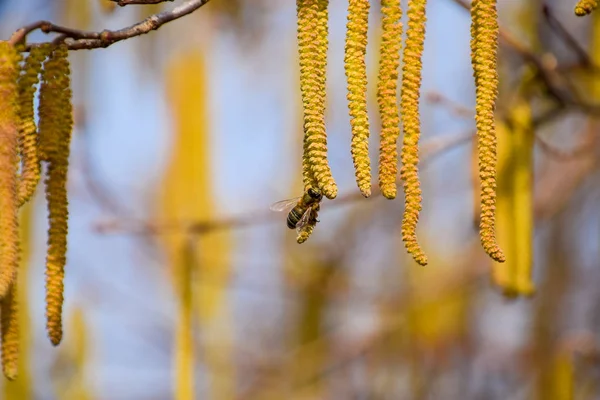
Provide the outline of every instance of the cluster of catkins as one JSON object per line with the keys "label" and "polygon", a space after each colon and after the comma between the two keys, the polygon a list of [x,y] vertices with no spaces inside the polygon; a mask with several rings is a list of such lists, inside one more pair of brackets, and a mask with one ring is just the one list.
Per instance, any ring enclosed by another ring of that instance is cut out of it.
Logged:
{"label": "cluster of catkins", "polygon": [[[404,44],[399,110],[398,101],[399,62],[402,43],[401,0],[381,0],[381,28],[382,32],[377,90],[377,98],[381,123],[379,155],[379,187],[385,198],[394,199],[397,191],[398,155],[397,142],[400,136],[400,119],[402,118],[403,137],[400,176],[403,182],[405,201],[402,236],[408,251],[420,265],[427,265],[427,258],[417,241],[416,230],[421,208],[421,191],[418,173],[420,125],[419,106],[423,49],[425,36],[426,12],[426,0],[408,0],[406,40]],[[496,135],[494,121],[494,112],[498,89],[497,59],[498,31],[496,0],[472,0],[471,55],[476,87],[476,118],[481,199],[480,237],[484,249],[495,260],[504,262],[504,256],[497,243],[495,235],[496,164]],[[303,175],[305,189],[317,188],[330,200],[337,196],[337,188],[327,161],[327,143],[324,114],[325,108],[325,94],[326,58],[328,43],[328,0],[297,0],[298,34],[301,91],[304,109],[304,133]],[[351,149],[357,185],[363,196],[371,196],[371,170],[368,145],[370,130],[367,109],[367,79],[365,58],[370,4],[369,0],[348,0],[348,15],[345,51],[345,71],[347,79],[347,96],[352,134]],[[304,242],[314,228],[314,224],[299,232]]]}
{"label": "cluster of catkins", "polygon": [[[41,178],[41,161],[47,164],[45,183],[49,217],[49,229],[46,268],[46,312],[48,336],[54,345],[58,345],[62,337],[62,317],[64,268],[66,260],[67,222],[68,215],[66,185],[71,132],[73,127],[68,50],[65,44],[45,44],[31,48],[27,57],[22,59],[20,49],[5,41],[0,43],[0,273],[1,343],[3,372],[8,379],[15,379],[17,372],[19,343],[17,291],[17,278],[20,255],[19,242],[18,213],[21,206],[31,199]],[[35,122],[34,99],[39,81],[39,125]]]}

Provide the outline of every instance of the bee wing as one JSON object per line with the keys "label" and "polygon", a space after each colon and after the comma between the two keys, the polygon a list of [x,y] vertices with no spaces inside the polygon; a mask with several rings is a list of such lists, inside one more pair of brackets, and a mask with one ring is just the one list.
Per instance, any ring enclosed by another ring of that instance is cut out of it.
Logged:
{"label": "bee wing", "polygon": [[311,220],[312,215],[313,211],[313,207],[311,206],[312,207],[308,207],[307,211],[304,213],[299,221],[296,225],[296,228],[298,231],[304,227],[308,225]]}
{"label": "bee wing", "polygon": [[271,205],[270,208],[271,211],[279,212],[288,211],[296,205],[299,201],[301,197],[297,197],[293,198],[279,201]]}

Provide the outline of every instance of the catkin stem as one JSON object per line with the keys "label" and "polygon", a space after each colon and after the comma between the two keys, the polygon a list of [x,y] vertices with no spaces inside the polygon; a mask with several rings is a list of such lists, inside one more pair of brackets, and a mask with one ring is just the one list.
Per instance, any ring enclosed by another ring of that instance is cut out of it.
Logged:
{"label": "catkin stem", "polygon": [[472,4],[472,32],[476,32],[472,47],[476,54],[472,55],[476,86],[476,119],[481,201],[480,238],[483,247],[487,254],[498,262],[503,262],[506,258],[497,243],[495,231],[496,175],[497,158],[495,121],[494,117],[495,105],[498,93],[497,53],[499,30],[496,7],[496,0],[474,0]]}
{"label": "catkin stem", "polygon": [[397,174],[397,142],[400,134],[399,119],[399,112],[397,101],[398,70],[399,66],[402,34],[401,11],[401,0],[381,0],[382,22],[382,36],[379,51],[380,55],[377,91],[377,97],[381,122],[379,166],[379,184],[382,194],[389,199],[395,199],[397,192],[396,182]]}
{"label": "catkin stem", "polygon": [[366,62],[365,62],[367,46],[368,20],[370,4],[368,0],[349,0],[347,22],[347,29],[345,47],[345,72],[347,79],[347,96],[352,134],[351,151],[357,184],[363,196],[368,198],[371,194],[371,171],[369,155],[369,123],[367,111],[367,83]]}
{"label": "catkin stem", "polygon": [[[40,130],[44,132],[45,146],[45,155],[49,163],[47,172],[46,185],[46,196],[49,214],[48,246],[46,264],[46,307],[47,329],[50,340],[54,345],[58,345],[62,338],[62,312],[64,284],[64,269],[66,262],[68,218],[67,176],[70,147],[71,131],[73,126],[68,51],[65,45],[60,45],[52,54],[50,58],[46,63],[43,78],[42,94],[46,96],[40,100],[53,102],[52,107],[47,107],[54,110],[53,121],[40,120]],[[42,114],[41,118],[49,117]]]}
{"label": "catkin stem", "polygon": [[408,22],[406,43],[404,50],[401,103],[403,122],[403,145],[401,153],[402,166],[401,175],[403,182],[405,198],[405,208],[402,226],[402,235],[406,248],[418,264],[427,265],[427,258],[417,241],[416,229],[421,209],[421,191],[417,165],[419,160],[418,147],[420,132],[420,123],[419,104],[422,69],[422,56],[424,45],[426,17],[426,0],[408,0]]}
{"label": "catkin stem", "polygon": [[596,0],[579,0],[575,7],[574,11],[577,16],[585,16],[589,14],[593,11],[598,7],[598,1]]}
{"label": "catkin stem", "polygon": [[328,0],[297,0],[298,34],[298,44],[300,68],[300,82],[304,113],[305,144],[304,148],[303,169],[305,186],[315,183],[327,198],[334,199],[337,195],[337,187],[330,170],[327,157],[327,141],[325,123],[325,113],[326,95],[325,82],[328,42]]}

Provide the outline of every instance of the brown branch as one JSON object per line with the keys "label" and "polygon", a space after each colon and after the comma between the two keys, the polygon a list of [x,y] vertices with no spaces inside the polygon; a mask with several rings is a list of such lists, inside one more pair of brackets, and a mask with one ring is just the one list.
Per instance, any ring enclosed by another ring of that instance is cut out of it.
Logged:
{"label": "brown branch", "polygon": [[165,2],[172,2],[175,0],[110,0],[113,2],[122,7],[128,5],[144,5],[157,4]]}
{"label": "brown branch", "polygon": [[[142,21],[128,27],[116,31],[105,30],[98,32],[86,31],[60,26],[48,21],[39,21],[21,28],[14,33],[8,41],[14,45],[23,42],[28,34],[38,29],[45,33],[56,33],[60,34],[56,40],[66,42],[70,50],[105,48],[117,42],[145,34],[158,29],[163,25],[167,23],[192,13],[210,1],[208,0],[188,0],[188,1],[170,11],[166,11],[151,15]],[[37,46],[40,44],[33,44],[28,47]],[[138,3],[141,4],[152,4],[150,3]]]}

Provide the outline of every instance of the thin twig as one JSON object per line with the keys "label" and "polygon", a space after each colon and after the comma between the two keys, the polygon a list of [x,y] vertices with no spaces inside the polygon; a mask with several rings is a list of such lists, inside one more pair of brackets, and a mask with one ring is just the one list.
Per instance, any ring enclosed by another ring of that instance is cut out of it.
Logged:
{"label": "thin twig", "polygon": [[[145,34],[157,29],[167,23],[192,13],[210,1],[208,0],[190,0],[186,2],[170,11],[166,11],[151,15],[142,21],[128,27],[116,31],[105,30],[98,32],[86,31],[60,26],[48,21],[39,21],[21,28],[14,33],[8,41],[14,45],[23,42],[28,34],[38,29],[45,33],[58,33],[61,35],[56,39],[66,42],[70,50],[105,48],[117,42]],[[29,48],[41,45],[39,44],[30,44]]]}
{"label": "thin twig", "polygon": [[121,6],[121,7],[129,5],[146,5],[157,4],[165,2],[172,2],[175,0],[110,0],[113,2],[117,3],[117,5]]}
{"label": "thin twig", "polygon": [[[244,227],[276,222],[283,222],[286,217],[267,210],[253,212],[243,216],[235,216],[221,219],[206,221],[180,221],[158,222],[118,219],[120,220],[103,221],[96,224],[95,229],[98,233],[111,234],[119,233],[136,234],[148,234],[153,235],[174,232],[186,232],[190,234],[204,234],[218,230]],[[428,141],[422,148],[422,167],[435,157],[457,146],[471,141],[475,132],[469,131],[447,137],[441,137]],[[334,204],[339,205],[353,203],[364,198],[361,194],[352,192],[338,197]],[[375,184],[372,188],[373,198],[381,193]]]}

